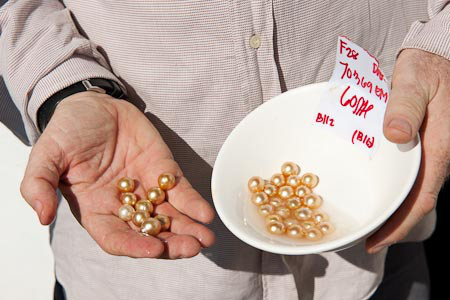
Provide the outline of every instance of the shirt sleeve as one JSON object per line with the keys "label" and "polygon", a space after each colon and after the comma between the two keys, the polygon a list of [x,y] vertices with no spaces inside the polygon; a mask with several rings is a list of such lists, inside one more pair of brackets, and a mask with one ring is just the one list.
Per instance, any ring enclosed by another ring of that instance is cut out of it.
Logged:
{"label": "shirt sleeve", "polygon": [[37,112],[42,103],[56,92],[79,81],[94,77],[110,79],[121,84],[111,70],[106,60],[98,50],[96,45],[91,42],[79,33],[68,9],[59,0],[10,0],[0,7],[0,80],[3,80],[13,101],[21,113],[28,139],[34,145],[39,135],[37,127]]}
{"label": "shirt sleeve", "polygon": [[444,57],[450,60],[450,1],[446,0],[428,0],[428,12],[430,19],[427,21],[417,21],[413,23],[400,49],[401,50],[408,48],[412,48],[424,50]]}

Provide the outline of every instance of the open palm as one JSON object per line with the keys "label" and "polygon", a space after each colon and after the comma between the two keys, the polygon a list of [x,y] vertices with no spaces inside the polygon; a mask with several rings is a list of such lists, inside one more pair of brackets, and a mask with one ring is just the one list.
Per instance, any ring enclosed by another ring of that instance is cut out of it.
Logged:
{"label": "open palm", "polygon": [[[190,185],[158,132],[142,112],[126,101],[120,101],[109,96],[90,92],[84,92],[69,97],[59,104],[50,122],[42,135],[32,149],[20,191],[25,199],[36,211],[42,224],[50,224],[54,218],[58,201],[55,190],[59,187],[66,198],[75,217],[102,249],[111,254],[135,257],[158,257],[162,256],[171,258],[190,257],[198,254],[202,247],[208,247],[214,243],[214,235],[208,228],[194,220],[206,223],[211,222],[214,216],[213,210],[206,200]],[[153,186],[157,186],[158,175],[164,172],[170,172],[176,176],[177,182],[174,188],[167,192],[167,202],[157,206],[155,211],[170,216],[172,220],[170,232],[162,232],[155,237],[143,236],[117,217],[118,209],[121,205],[116,183],[122,177],[127,176],[137,180],[136,195],[145,199],[146,191]]]}

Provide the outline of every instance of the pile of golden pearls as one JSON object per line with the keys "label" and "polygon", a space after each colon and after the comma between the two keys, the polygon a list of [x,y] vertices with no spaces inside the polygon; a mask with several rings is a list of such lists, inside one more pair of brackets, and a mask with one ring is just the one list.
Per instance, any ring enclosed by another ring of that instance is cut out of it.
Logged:
{"label": "pile of golden pearls", "polygon": [[251,200],[257,207],[259,214],[264,217],[267,231],[272,234],[281,235],[286,235],[292,238],[305,239],[312,241],[318,241],[322,239],[324,235],[329,234],[334,230],[334,226],[329,222],[329,216],[324,212],[318,209],[322,204],[322,197],[316,194],[313,190],[318,184],[319,180],[318,176],[312,173],[305,173],[300,176],[300,167],[296,164],[292,162],[284,162],[281,167],[281,173],[275,173],[268,181],[258,176],[251,177],[248,182],[248,188],[251,193]]}
{"label": "pile of golden pearls", "polygon": [[175,183],[175,177],[170,173],[163,173],[158,178],[158,186],[152,187],[147,191],[147,199],[138,200],[138,196],[134,193],[135,187],[135,181],[131,178],[127,177],[121,178],[118,182],[117,186],[120,193],[120,200],[122,205],[119,209],[118,214],[119,218],[126,222],[130,221],[139,228],[141,233],[145,235],[157,235],[162,231],[166,231],[170,229],[171,220],[168,216],[161,214],[154,214],[155,205],[156,206],[164,202],[166,198],[166,191],[174,187]]}

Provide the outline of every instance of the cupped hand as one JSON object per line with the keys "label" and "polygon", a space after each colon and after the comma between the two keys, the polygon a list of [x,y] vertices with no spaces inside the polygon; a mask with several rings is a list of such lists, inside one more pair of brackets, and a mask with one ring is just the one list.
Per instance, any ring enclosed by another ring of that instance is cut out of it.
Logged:
{"label": "cupped hand", "polygon": [[366,241],[366,247],[369,253],[376,253],[385,247],[400,241],[405,238],[412,228],[422,220],[426,214],[430,213],[435,206],[438,194],[449,172],[450,146],[450,61],[440,56],[416,49],[405,49],[399,56],[394,70],[391,95],[388,104],[384,120],[384,133],[387,139],[395,143],[406,143],[414,139],[419,131],[422,144],[422,160],[420,170],[415,183],[410,193],[400,207],[382,227]]}
{"label": "cupped hand", "polygon": [[[56,191],[58,187],[67,200],[74,216],[104,251],[111,254],[133,257],[159,257],[178,258],[195,256],[203,248],[214,244],[214,234],[204,225],[193,220],[209,224],[214,217],[214,211],[208,203],[190,184],[175,161],[169,149],[157,131],[144,114],[128,102],[93,92],[84,92],[70,96],[59,104],[51,120],[32,150],[21,186],[22,195],[38,214],[41,223],[47,225],[54,219],[58,202]],[[172,221],[170,231],[161,233],[155,237],[142,235],[117,216],[120,203],[117,183],[120,178],[127,176],[137,180],[136,194],[145,199],[146,191],[153,186],[157,186],[157,177],[164,172],[170,172],[176,176],[176,186],[167,192],[168,201],[158,206],[155,211],[170,216]]]}

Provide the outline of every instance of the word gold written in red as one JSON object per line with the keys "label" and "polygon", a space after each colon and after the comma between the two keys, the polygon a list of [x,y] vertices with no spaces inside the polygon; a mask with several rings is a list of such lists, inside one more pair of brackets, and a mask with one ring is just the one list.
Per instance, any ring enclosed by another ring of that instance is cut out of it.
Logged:
{"label": "word gold written in red", "polygon": [[317,123],[321,123],[325,125],[329,125],[330,127],[334,127],[334,119],[329,116],[325,114],[323,114],[319,112],[317,115],[316,120]]}
{"label": "word gold written in red", "polygon": [[352,137],[352,143],[355,144],[355,142],[359,142],[363,144],[369,148],[369,149],[373,147],[375,141],[375,137],[371,137],[365,134],[361,131],[359,130],[355,130]]}
{"label": "word gold written in red", "polygon": [[367,100],[363,97],[362,96],[358,97],[357,95],[353,95],[350,97],[346,99],[346,95],[350,87],[349,85],[344,91],[341,96],[340,100],[340,104],[344,107],[348,107],[353,108],[352,113],[357,116],[361,116],[365,119],[368,112],[372,110],[374,107],[373,105],[369,103],[369,100]]}

